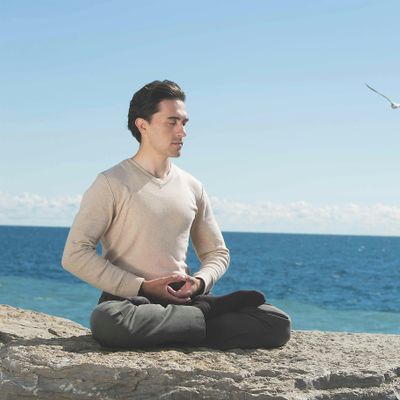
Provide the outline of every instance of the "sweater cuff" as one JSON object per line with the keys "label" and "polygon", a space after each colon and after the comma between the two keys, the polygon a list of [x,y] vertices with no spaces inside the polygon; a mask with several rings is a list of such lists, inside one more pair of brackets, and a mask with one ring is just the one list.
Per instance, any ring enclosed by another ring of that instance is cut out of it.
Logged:
{"label": "sweater cuff", "polygon": [[144,280],[144,278],[138,277],[132,274],[125,275],[126,279],[122,280],[122,281],[118,289],[118,291],[117,295],[121,296],[122,297],[129,297],[138,296],[141,287]]}
{"label": "sweater cuff", "polygon": [[204,294],[205,289],[206,285],[203,279],[203,278],[197,276],[197,277],[194,278],[197,279],[200,281],[200,287],[197,293],[196,294],[196,295],[200,295]]}
{"label": "sweater cuff", "polygon": [[204,284],[204,291],[198,294],[205,294],[209,293],[213,286],[212,280],[210,276],[203,271],[199,271],[193,275],[195,279],[196,278],[199,278],[203,280]]}

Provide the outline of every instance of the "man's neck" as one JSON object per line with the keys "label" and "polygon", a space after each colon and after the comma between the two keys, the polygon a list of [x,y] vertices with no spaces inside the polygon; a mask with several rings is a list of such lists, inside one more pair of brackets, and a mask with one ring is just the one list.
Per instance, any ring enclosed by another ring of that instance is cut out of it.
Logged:
{"label": "man's neck", "polygon": [[148,155],[144,153],[139,150],[132,158],[134,160],[142,167],[147,171],[154,176],[158,178],[165,178],[168,174],[171,167],[171,163],[169,158],[160,158],[153,156]]}

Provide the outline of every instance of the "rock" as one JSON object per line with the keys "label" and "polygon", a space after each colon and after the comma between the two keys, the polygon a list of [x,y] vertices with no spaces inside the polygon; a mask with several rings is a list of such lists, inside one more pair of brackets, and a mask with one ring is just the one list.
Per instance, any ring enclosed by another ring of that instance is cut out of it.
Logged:
{"label": "rock", "polygon": [[313,331],[295,331],[287,345],[278,349],[270,349],[218,351],[206,348],[171,348],[131,351],[117,351],[101,347],[92,337],[89,330],[70,320],[0,304],[0,400],[34,399],[49,400],[89,399],[123,399],[193,399],[324,400],[350,400],[354,399],[383,400],[400,400],[400,335],[338,333]]}

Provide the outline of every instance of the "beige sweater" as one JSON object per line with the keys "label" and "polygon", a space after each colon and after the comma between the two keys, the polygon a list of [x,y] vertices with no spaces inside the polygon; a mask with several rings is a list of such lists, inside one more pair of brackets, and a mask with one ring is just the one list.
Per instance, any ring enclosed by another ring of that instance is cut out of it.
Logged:
{"label": "beige sweater", "polygon": [[[171,169],[165,178],[156,178],[132,159],[126,159],[108,170],[99,174],[94,182],[84,194],[80,207],[69,232],[62,260],[62,266],[77,277],[102,290],[118,296],[128,297],[137,295],[143,281],[166,276],[176,272],[184,272],[203,279],[205,283],[205,292],[209,291],[215,283],[227,270],[230,257],[220,230],[215,220],[208,197],[201,183],[188,173],[171,163]],[[186,262],[189,236],[201,264],[199,271],[193,274]],[[96,252],[96,246],[100,239],[103,251],[100,257]]]}

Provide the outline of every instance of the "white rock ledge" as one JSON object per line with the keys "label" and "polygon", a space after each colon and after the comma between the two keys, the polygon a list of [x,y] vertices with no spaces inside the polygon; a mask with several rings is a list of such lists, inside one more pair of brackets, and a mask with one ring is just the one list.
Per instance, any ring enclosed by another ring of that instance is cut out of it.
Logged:
{"label": "white rock ledge", "polygon": [[94,341],[89,330],[70,320],[0,304],[0,400],[39,399],[43,400],[96,399],[141,399],[215,399],[338,400],[364,399],[369,400],[400,400],[400,335],[338,333],[313,331],[295,331],[287,345],[278,349],[241,350],[219,351],[206,348],[171,348],[131,351],[117,351],[103,348]]}

